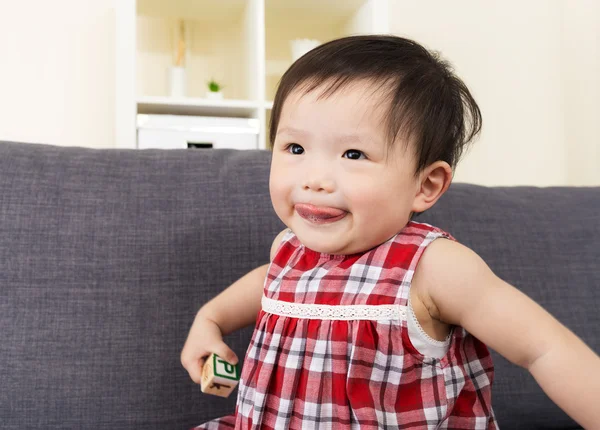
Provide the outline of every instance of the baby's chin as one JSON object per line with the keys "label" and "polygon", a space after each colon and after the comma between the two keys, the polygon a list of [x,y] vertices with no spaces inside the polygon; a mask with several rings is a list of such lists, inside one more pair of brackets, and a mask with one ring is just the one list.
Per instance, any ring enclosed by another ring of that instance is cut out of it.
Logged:
{"label": "baby's chin", "polygon": [[300,242],[306,247],[316,252],[324,254],[341,255],[348,255],[361,251],[359,250],[353,250],[350,243],[345,242],[347,241],[333,240],[323,237],[319,237],[320,235],[298,233],[295,232]]}
{"label": "baby's chin", "polygon": [[[292,230],[302,244],[306,247],[314,251],[322,254],[341,255],[352,255],[366,252],[384,243],[398,232],[365,232],[359,237],[351,231],[321,233],[313,231],[304,231],[301,227],[296,230]],[[365,240],[366,237],[372,237],[372,241]]]}

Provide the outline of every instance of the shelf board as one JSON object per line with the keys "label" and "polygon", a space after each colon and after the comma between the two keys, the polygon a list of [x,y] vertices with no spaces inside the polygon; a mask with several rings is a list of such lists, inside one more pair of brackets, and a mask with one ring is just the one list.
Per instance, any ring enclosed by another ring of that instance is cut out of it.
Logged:
{"label": "shelf board", "polygon": [[265,11],[267,19],[272,18],[288,17],[293,20],[299,19],[320,20],[325,19],[328,21],[339,21],[347,19],[355,13],[365,2],[365,0],[347,0],[343,1],[337,0],[266,0],[265,5]]}
{"label": "shelf board", "polygon": [[168,1],[160,0],[137,0],[137,14],[143,16],[177,19],[183,18],[198,21],[230,21],[232,17],[241,17],[246,7],[247,0],[172,0]]}
{"label": "shelf board", "polygon": [[[236,17],[242,16],[249,0],[172,0],[168,1],[162,0],[136,0],[137,15],[167,18],[184,18],[200,21],[212,21],[231,20],[232,16]],[[290,16],[294,19],[299,16],[304,18],[317,19],[325,17],[329,20],[345,20],[364,4],[366,0],[265,0],[265,14],[285,15]]]}
{"label": "shelf board", "polygon": [[147,114],[199,115],[200,116],[219,116],[234,117],[251,118],[256,116],[256,111],[262,107],[264,103],[244,100],[216,100],[200,98],[180,98],[153,96],[143,96],[137,98],[137,109],[138,113]]}

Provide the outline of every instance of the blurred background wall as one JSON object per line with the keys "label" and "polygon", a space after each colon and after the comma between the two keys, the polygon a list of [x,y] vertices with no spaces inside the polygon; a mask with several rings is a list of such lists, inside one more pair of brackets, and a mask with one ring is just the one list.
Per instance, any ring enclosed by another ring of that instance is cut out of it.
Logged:
{"label": "blurred background wall", "polygon": [[54,1],[34,0],[22,0],[18,1],[0,0],[0,139],[36,142],[70,146],[112,147],[114,143],[115,57],[115,17],[114,0],[58,0]]}

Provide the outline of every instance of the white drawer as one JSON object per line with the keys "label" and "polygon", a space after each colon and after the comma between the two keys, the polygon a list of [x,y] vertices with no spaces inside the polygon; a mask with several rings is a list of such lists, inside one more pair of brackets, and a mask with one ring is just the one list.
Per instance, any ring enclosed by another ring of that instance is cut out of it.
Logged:
{"label": "white drawer", "polygon": [[258,120],[254,119],[202,117],[167,115],[139,115],[138,118],[137,149],[144,149],[154,148],[161,149],[209,148],[220,149],[225,148],[245,150],[258,148]]}

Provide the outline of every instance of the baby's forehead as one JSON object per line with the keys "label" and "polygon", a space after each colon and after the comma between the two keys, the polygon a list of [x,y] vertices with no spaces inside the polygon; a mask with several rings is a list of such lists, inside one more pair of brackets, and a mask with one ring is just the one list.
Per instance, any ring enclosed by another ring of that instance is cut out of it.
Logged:
{"label": "baby's forehead", "polygon": [[[389,101],[391,93],[389,88],[386,90],[384,86],[379,83],[364,80],[356,80],[344,82],[338,82],[331,79],[320,83],[316,83],[308,81],[298,85],[292,90],[286,99],[285,103],[291,102],[292,103],[306,102],[310,103],[321,102],[344,103],[350,99],[354,100],[356,104],[369,107],[378,111],[385,110],[389,105]],[[352,104],[347,107],[353,107]]]}
{"label": "baby's forehead", "polygon": [[282,106],[281,121],[285,123],[300,123],[307,118],[317,122],[327,121],[333,126],[337,124],[346,128],[359,130],[363,133],[380,134],[385,129],[389,103],[381,92],[375,91],[372,86],[357,82],[336,88],[323,84],[319,86],[306,88],[306,84],[295,89],[287,96]]}

